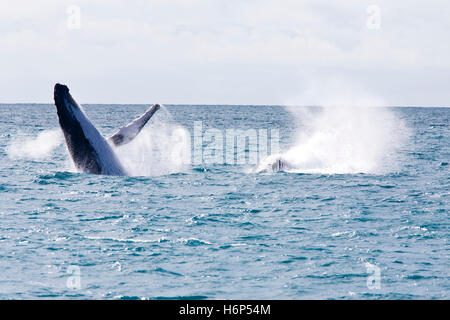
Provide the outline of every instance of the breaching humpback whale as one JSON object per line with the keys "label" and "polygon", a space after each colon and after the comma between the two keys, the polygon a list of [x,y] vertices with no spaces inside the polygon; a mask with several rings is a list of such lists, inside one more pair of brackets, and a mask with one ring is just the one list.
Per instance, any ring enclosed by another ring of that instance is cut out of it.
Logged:
{"label": "breaching humpback whale", "polygon": [[54,88],[54,99],[61,129],[62,129],[69,152],[77,169],[85,173],[111,175],[127,175],[126,171],[118,159],[111,145],[118,146],[128,143],[133,140],[153,115],[160,107],[158,104],[154,104],[142,115],[129,124],[119,129],[117,132],[107,139],[104,138],[88,118],[81,107],[72,97],[67,86],[57,83]]}

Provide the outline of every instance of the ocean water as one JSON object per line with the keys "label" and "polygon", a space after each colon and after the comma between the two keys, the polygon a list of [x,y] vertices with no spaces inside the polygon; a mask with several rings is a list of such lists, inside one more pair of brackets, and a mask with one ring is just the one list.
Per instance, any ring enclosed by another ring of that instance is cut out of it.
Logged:
{"label": "ocean water", "polygon": [[[290,109],[279,106],[166,106],[152,118],[135,142],[117,151],[131,176],[117,177],[84,174],[74,171],[60,131],[54,105],[2,104],[0,110],[0,299],[345,299],[450,299],[449,245],[450,149],[450,108],[341,108],[331,109],[309,108]],[[196,121],[201,121],[203,131],[212,129],[224,132],[228,129],[279,129],[279,153],[294,164],[290,171],[255,173],[255,163],[188,162],[199,149],[203,150],[208,141],[196,146],[188,138],[193,136]],[[105,137],[146,110],[144,105],[85,105],[86,112]]]}

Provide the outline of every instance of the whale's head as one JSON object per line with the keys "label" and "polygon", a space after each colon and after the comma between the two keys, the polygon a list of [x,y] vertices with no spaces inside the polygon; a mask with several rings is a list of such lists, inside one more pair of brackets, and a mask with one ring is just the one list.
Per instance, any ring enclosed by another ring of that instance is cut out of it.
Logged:
{"label": "whale's head", "polygon": [[67,94],[69,91],[68,87],[65,85],[58,83],[56,83],[54,89],[54,91],[55,97],[63,94]]}
{"label": "whale's head", "polygon": [[69,113],[73,113],[74,109],[79,109],[79,107],[75,100],[72,97],[69,92],[69,88],[65,85],[57,83],[54,88],[54,99],[56,107],[57,107],[58,115],[63,115],[68,112]]}
{"label": "whale's head", "polygon": [[83,110],[73,98],[69,92],[69,88],[65,85],[58,83],[54,87],[54,98],[55,104],[61,127],[64,132],[71,131],[74,124],[75,124],[81,121],[86,122],[88,121],[85,115]]}

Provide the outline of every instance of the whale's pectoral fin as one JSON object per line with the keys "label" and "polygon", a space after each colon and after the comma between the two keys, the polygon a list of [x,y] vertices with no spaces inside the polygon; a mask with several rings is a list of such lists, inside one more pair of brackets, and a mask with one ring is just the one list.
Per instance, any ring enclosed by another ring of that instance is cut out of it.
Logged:
{"label": "whale's pectoral fin", "polygon": [[120,146],[128,143],[132,141],[138,134],[145,125],[150,119],[156,111],[160,108],[160,104],[155,104],[148,109],[145,113],[127,125],[121,128],[114,134],[108,138],[108,142],[109,142],[116,146]]}

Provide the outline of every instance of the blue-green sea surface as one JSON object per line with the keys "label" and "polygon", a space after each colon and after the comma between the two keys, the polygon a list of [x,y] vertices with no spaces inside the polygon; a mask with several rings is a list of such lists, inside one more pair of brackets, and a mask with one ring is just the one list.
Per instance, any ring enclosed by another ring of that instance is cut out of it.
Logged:
{"label": "blue-green sea surface", "polygon": [[[34,104],[2,104],[0,112],[0,299],[343,299],[450,299],[449,247],[450,149],[449,124],[450,108],[390,108],[383,110],[400,122],[389,122],[393,127],[375,126],[348,127],[340,114],[320,118],[309,112],[310,119],[278,106],[167,106],[149,122],[140,141],[118,152],[132,174],[124,177],[93,175],[75,172],[66,149],[54,106]],[[303,165],[290,172],[254,173],[255,164],[206,161],[185,163],[179,160],[189,152],[192,159],[199,148],[210,151],[211,135],[196,147],[193,140],[196,121],[203,133],[212,128],[223,133],[224,144],[226,129],[278,129],[280,153],[286,152],[300,145],[293,157]],[[145,105],[85,105],[86,114],[106,137],[147,109]],[[344,126],[325,125],[337,119]],[[186,148],[186,133],[191,140]]]}

